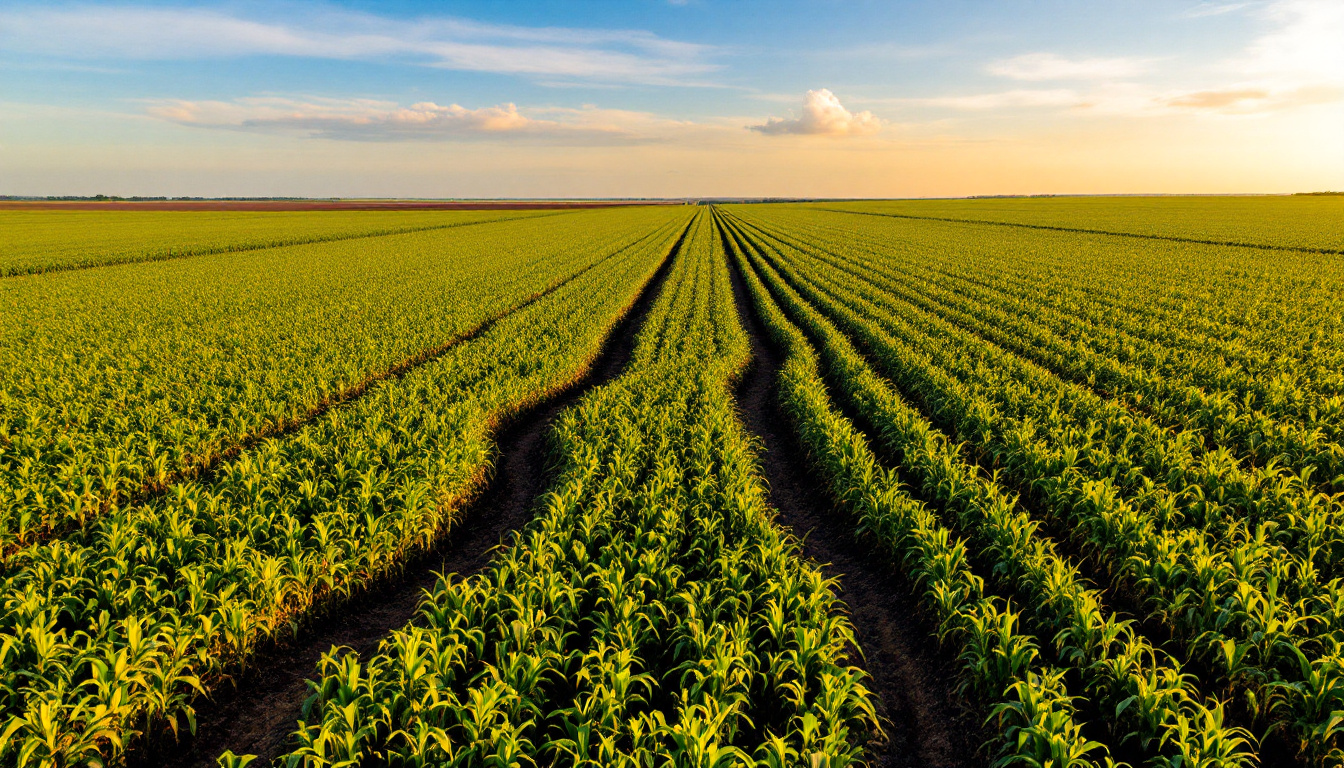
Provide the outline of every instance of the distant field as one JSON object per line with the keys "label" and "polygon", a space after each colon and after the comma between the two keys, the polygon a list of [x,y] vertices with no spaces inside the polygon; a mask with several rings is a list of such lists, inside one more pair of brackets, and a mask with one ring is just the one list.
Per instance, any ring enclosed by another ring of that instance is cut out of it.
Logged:
{"label": "distant field", "polygon": [[0,211],[0,466],[0,766],[149,765],[294,768],[543,765],[810,768],[892,764],[1174,768],[1339,765],[1344,734],[1344,253],[1344,199],[1247,198],[1097,198],[627,207],[496,211]]}
{"label": "distant field", "polygon": [[269,212],[303,211],[438,210],[558,210],[652,205],[657,204],[681,204],[681,201],[563,200],[476,200],[470,201],[350,199],[334,200],[172,200],[154,201],[116,200],[106,201],[84,200],[0,200],[0,210],[169,211],[194,212],[213,211],[250,211]]}
{"label": "distant field", "polygon": [[1221,242],[1344,252],[1344,196],[1258,196],[1254,197],[1107,197],[993,198],[962,200],[920,200],[852,203],[818,203],[816,207],[929,218],[945,218],[1092,230]]}
{"label": "distant field", "polygon": [[48,210],[16,209],[0,210],[0,229],[6,236],[0,243],[0,276],[205,254],[232,252],[310,242],[320,242],[453,227],[481,222],[551,214],[539,210],[499,211],[305,211],[301,212],[110,210],[61,209]]}

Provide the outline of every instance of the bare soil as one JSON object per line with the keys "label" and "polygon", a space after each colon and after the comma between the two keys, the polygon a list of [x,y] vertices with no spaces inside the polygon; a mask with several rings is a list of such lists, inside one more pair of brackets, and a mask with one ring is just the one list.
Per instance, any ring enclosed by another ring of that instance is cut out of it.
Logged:
{"label": "bare soil", "polygon": [[409,565],[399,577],[380,585],[306,627],[295,641],[269,649],[253,659],[249,669],[235,679],[236,686],[197,703],[198,723],[195,737],[141,746],[127,761],[134,768],[213,768],[222,751],[258,755],[263,766],[285,750],[310,691],[307,683],[323,653],[336,646],[349,647],[367,658],[390,632],[411,622],[426,590],[432,589],[440,573],[469,576],[485,569],[495,548],[532,518],[535,501],[548,486],[546,438],[550,425],[562,410],[579,400],[587,392],[618,377],[631,359],[638,333],[683,241],[679,241],[614,329],[586,374],[557,396],[518,417],[497,436],[499,455],[491,484],[465,511],[460,521],[437,549]]}
{"label": "bare soil", "polygon": [[922,618],[908,581],[853,535],[852,523],[833,507],[808,464],[779,407],[775,382],[783,359],[753,311],[740,274],[732,268],[733,288],[742,322],[750,337],[753,360],[738,386],[738,405],[747,428],[762,442],[762,469],[769,486],[770,500],[778,512],[777,522],[802,539],[804,555],[819,564],[826,577],[837,579],[838,596],[847,607],[863,657],[860,664],[872,677],[870,684],[888,735],[887,743],[870,745],[869,765],[875,768],[964,768],[988,764],[977,751],[984,740],[978,720],[961,706],[954,690],[954,660],[940,650],[933,639],[934,628]]}

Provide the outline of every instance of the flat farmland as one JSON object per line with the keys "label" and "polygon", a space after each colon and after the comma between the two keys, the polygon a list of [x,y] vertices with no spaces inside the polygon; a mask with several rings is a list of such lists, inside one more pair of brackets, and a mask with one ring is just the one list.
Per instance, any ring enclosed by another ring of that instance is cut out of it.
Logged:
{"label": "flat farmland", "polygon": [[1237,244],[1344,254],[1344,195],[1296,196],[1217,197],[1099,197],[987,198],[967,200],[920,200],[816,204],[823,208],[916,218],[987,222],[1025,227],[1098,232],[1226,244]]}
{"label": "flat farmland", "polygon": [[0,211],[0,590],[0,766],[829,766],[1338,766],[1344,753],[1344,202],[1307,197],[1069,198],[634,206],[542,210]]}
{"label": "flat farmland", "polygon": [[151,207],[126,210],[108,209],[107,204],[38,208],[35,203],[0,209],[0,223],[7,235],[0,249],[0,276],[83,268],[101,265],[263,249],[287,245],[344,240],[439,229],[543,213],[535,210],[503,211],[362,211],[359,215],[321,210],[278,216],[273,212],[249,210],[210,210],[166,211]]}

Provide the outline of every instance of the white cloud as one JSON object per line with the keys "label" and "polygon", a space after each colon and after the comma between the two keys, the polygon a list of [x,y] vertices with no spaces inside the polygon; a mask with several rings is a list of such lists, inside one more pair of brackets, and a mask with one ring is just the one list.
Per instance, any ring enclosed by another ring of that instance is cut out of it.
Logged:
{"label": "white cloud", "polygon": [[1344,4],[1336,0],[1279,0],[1266,6],[1257,13],[1271,28],[1252,42],[1244,53],[1223,64],[1221,69],[1229,79],[1214,87],[1164,94],[1154,100],[1167,109],[1238,115],[1266,113],[1341,101],[1344,97]]}
{"label": "white cloud", "polygon": [[802,117],[788,119],[770,118],[763,124],[750,126],[751,130],[773,135],[792,134],[838,136],[868,135],[877,132],[881,126],[881,121],[869,111],[852,113],[844,107],[833,93],[827,89],[809,90],[805,96]]}
{"label": "white cloud", "polygon": [[398,59],[450,69],[653,84],[696,84],[694,79],[718,68],[705,60],[712,50],[707,46],[664,39],[646,31],[520,27],[482,24],[466,20],[434,18],[399,21],[368,14],[329,12],[297,22],[257,20],[208,9],[81,6],[0,11],[0,45],[10,51],[68,59],[120,59],[143,60],[194,59],[265,55],[339,59]]}
{"label": "white cloud", "polygon": [[647,114],[617,110],[552,108],[531,110],[535,116],[526,115],[513,103],[477,108],[422,102],[406,107],[380,100],[271,97],[253,97],[227,101],[164,100],[151,103],[146,110],[151,117],[193,127],[290,134],[314,138],[360,141],[439,141],[498,140],[586,145],[632,144],[660,140],[660,133],[684,124],[663,120]]}
{"label": "white cloud", "polygon": [[1344,3],[1339,0],[1279,0],[1269,3],[1202,3],[1186,15],[1209,16],[1254,7],[1263,31],[1238,55],[1204,69],[1202,79],[1183,83],[1173,77],[1161,85],[1147,78],[1128,79],[1149,72],[1153,59],[1129,57],[1070,60],[1050,53],[1033,53],[997,62],[988,68],[992,73],[1021,80],[1087,80],[1096,81],[1076,93],[1066,90],[1017,90],[991,94],[912,100],[907,102],[964,110],[989,110],[1036,106],[1066,108],[1078,114],[1136,116],[1158,116],[1178,113],[1237,116],[1265,114],[1344,101]]}
{"label": "white cloud", "polygon": [[1052,53],[1032,53],[1018,56],[991,64],[987,70],[993,74],[1014,79],[1032,81],[1061,80],[1108,80],[1128,78],[1146,73],[1151,69],[1151,59],[1127,57],[1068,59]]}
{"label": "white cloud", "polygon": [[1297,85],[1325,82],[1344,83],[1344,3],[1337,0],[1281,0],[1267,7],[1262,14],[1266,20],[1276,24],[1278,28],[1256,40],[1243,57],[1239,57],[1234,66],[1249,75],[1279,81],[1289,81]]}

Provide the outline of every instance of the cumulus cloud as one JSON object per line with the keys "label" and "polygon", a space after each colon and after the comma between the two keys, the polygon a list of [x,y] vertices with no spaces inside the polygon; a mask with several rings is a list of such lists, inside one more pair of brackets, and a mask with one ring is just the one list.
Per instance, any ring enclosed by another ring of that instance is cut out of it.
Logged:
{"label": "cumulus cloud", "polygon": [[796,118],[770,118],[763,124],[749,126],[751,130],[772,135],[799,134],[803,135],[854,136],[873,134],[881,128],[881,120],[868,111],[852,113],[844,107],[833,93],[827,89],[809,90],[805,96],[802,115]]}
{"label": "cumulus cloud", "polygon": [[292,134],[312,138],[355,141],[436,141],[505,140],[588,145],[639,143],[658,139],[656,128],[666,127],[667,122],[642,113],[595,109],[544,109],[535,111],[546,116],[527,116],[513,103],[477,108],[422,102],[406,106],[380,100],[271,97],[254,97],[227,101],[164,100],[150,103],[146,111],[153,117],[191,127]]}
{"label": "cumulus cloud", "polygon": [[391,59],[450,69],[589,80],[654,84],[696,84],[696,79],[718,68],[706,60],[713,50],[708,46],[665,39],[646,31],[531,27],[486,24],[454,18],[423,18],[406,21],[372,15],[330,11],[307,18],[283,20],[251,18],[218,10],[187,8],[77,6],[0,10],[0,45],[9,51],[68,59],[170,60],[270,55],[334,59]]}
{"label": "cumulus cloud", "polygon": [[988,69],[989,73],[1013,79],[1030,81],[1065,80],[1104,80],[1128,78],[1146,73],[1151,69],[1151,60],[1131,57],[1070,59],[1051,53],[1031,53],[1014,57],[991,64]]}

